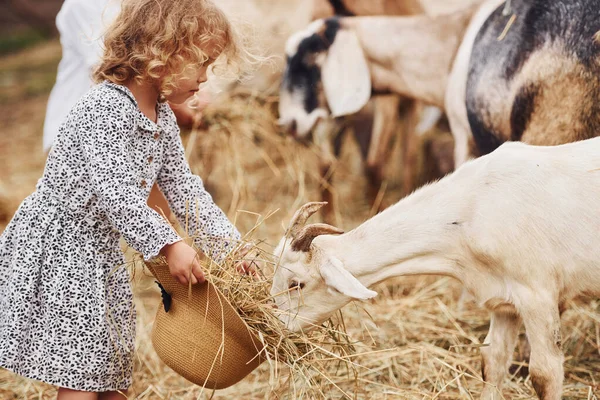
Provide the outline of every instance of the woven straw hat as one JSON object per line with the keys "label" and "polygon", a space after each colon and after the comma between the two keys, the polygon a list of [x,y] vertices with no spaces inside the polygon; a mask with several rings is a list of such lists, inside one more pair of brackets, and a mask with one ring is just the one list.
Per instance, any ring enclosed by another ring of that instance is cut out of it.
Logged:
{"label": "woven straw hat", "polygon": [[163,287],[163,303],[158,308],[152,334],[152,341],[156,352],[163,361],[176,372],[193,383],[211,389],[222,389],[237,383],[257,367],[263,361],[258,355],[261,348],[260,342],[250,331],[247,325],[219,291],[209,282],[192,286],[191,295],[188,295],[188,287],[181,284],[172,277],[166,264],[159,261],[150,261],[145,264]]}

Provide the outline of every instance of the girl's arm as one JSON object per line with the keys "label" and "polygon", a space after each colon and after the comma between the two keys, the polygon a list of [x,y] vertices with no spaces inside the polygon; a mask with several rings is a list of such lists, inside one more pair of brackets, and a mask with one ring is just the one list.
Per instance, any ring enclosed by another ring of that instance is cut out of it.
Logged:
{"label": "girl's arm", "polygon": [[86,120],[81,122],[78,130],[84,161],[87,166],[92,186],[99,200],[100,207],[103,209],[112,225],[121,233],[125,240],[147,260],[157,255],[167,245],[182,240],[166,220],[148,206],[141,187],[140,177],[134,174],[133,159],[130,149],[133,132],[135,128],[135,110],[127,98],[121,105],[112,100],[94,104],[94,111]]}
{"label": "girl's arm", "polygon": [[223,212],[213,201],[211,196],[205,189],[200,177],[192,173],[186,159],[178,129],[173,132],[169,132],[169,140],[157,181],[160,188],[182,227],[187,228],[188,234],[195,237],[195,243],[207,256],[218,262],[237,245],[240,239],[240,234]]}

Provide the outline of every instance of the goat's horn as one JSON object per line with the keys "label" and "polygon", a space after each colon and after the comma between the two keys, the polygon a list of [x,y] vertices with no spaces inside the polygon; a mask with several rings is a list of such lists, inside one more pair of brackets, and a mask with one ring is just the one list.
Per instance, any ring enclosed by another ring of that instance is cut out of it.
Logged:
{"label": "goat's horn", "polygon": [[304,226],[309,217],[318,211],[322,207],[328,203],[326,202],[309,202],[302,206],[293,216],[286,234],[287,237],[295,238]]}
{"label": "goat's horn", "polygon": [[294,238],[291,243],[291,249],[294,251],[300,251],[305,252],[309,251],[312,242],[314,238],[320,235],[327,234],[341,234],[345,232],[337,227],[322,223],[315,223],[317,224],[312,224],[305,227]]}

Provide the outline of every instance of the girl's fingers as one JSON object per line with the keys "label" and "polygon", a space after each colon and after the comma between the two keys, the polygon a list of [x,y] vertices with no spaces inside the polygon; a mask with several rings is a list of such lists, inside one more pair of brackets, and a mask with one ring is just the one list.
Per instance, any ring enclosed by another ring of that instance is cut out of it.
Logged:
{"label": "girl's fingers", "polygon": [[194,271],[190,271],[189,277],[189,281],[190,279],[193,286],[194,284],[198,283],[198,281],[196,277],[193,272]]}
{"label": "girl's fingers", "polygon": [[250,260],[244,260],[239,263],[238,263],[236,268],[238,273],[245,275],[253,276],[254,277],[258,275],[257,266],[257,265],[254,261]]}
{"label": "girl's fingers", "polygon": [[242,258],[248,254],[253,248],[253,246],[251,243],[247,243],[239,249],[238,254],[239,257]]}
{"label": "girl's fingers", "polygon": [[179,275],[175,275],[176,280],[183,285],[187,285],[188,281],[187,280],[184,276]]}
{"label": "girl's fingers", "polygon": [[198,284],[199,283],[203,283],[205,281],[205,277],[201,267],[199,264],[200,263],[195,262],[193,268],[192,272],[195,279],[197,279]]}

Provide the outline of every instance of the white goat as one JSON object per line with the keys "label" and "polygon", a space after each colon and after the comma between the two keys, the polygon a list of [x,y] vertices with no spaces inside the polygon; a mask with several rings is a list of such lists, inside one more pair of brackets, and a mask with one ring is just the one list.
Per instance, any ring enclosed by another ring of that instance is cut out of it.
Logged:
{"label": "white goat", "polygon": [[486,384],[482,395],[484,399],[501,399],[499,390],[512,357],[520,324],[524,322],[531,349],[529,370],[534,388],[541,400],[560,399],[563,377],[559,307],[575,295],[600,293],[600,248],[597,244],[600,218],[600,137],[558,146],[534,146],[516,142],[506,143],[490,154],[466,163],[452,174],[417,191],[344,235],[337,228],[324,224],[305,225],[307,218],[323,204],[310,202],[295,214],[288,231],[275,251],[282,256],[273,280],[272,290],[282,321],[292,330],[307,329],[326,320],[335,311],[354,299],[368,299],[377,295],[369,287],[394,276],[425,274],[449,276],[459,280],[474,298],[492,312],[491,326],[482,349],[482,372]]}
{"label": "white goat", "polygon": [[[402,145],[402,188],[405,195],[416,187],[418,140],[417,136],[431,129],[440,119],[442,111],[435,107],[424,107],[419,102],[388,93],[369,95],[372,102],[358,110],[342,114],[331,114],[327,104],[326,95],[318,83],[319,66],[315,64],[315,55],[327,47],[323,36],[315,36],[312,30],[308,29],[296,33],[288,39],[285,50],[287,62],[280,89],[279,124],[291,135],[303,142],[311,138],[320,150],[319,168],[323,182],[321,197],[331,205],[325,209],[324,219],[331,221],[335,206],[331,191],[332,175],[335,161],[340,153],[342,136],[350,126],[359,145],[369,186],[368,192],[370,200],[374,204],[384,179],[383,171],[389,157],[392,140],[398,134]],[[385,0],[381,1],[349,0],[313,0],[313,14],[315,18],[337,15],[351,16],[356,15],[410,15],[424,12],[419,0]],[[405,110],[400,129],[398,125],[400,107]]]}

